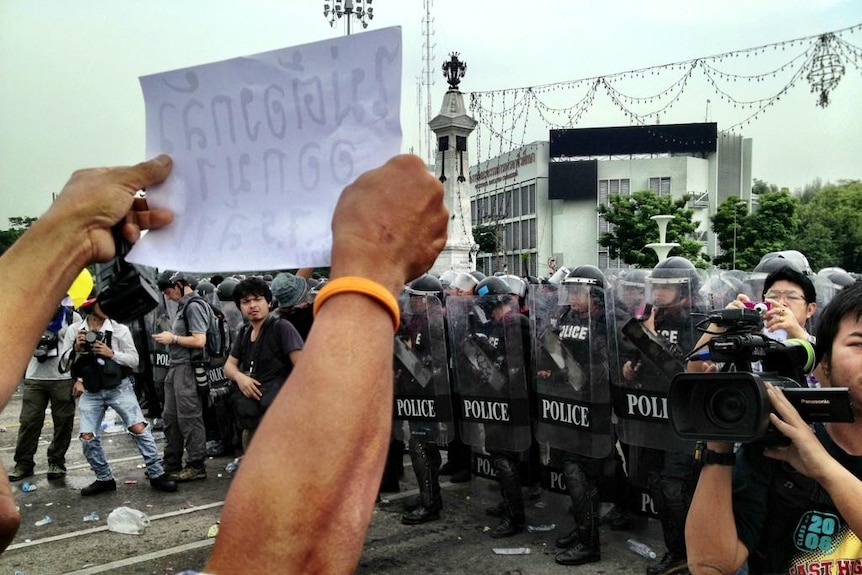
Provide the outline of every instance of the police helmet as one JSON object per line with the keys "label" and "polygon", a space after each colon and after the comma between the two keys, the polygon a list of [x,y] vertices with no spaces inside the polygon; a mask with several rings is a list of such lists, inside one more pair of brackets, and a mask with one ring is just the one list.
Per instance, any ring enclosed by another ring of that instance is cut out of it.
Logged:
{"label": "police helmet", "polygon": [[408,294],[418,296],[435,296],[439,299],[442,299],[443,289],[441,281],[433,275],[427,273],[415,279],[407,285],[405,290]]}
{"label": "police helmet", "polygon": [[472,270],[474,271],[469,272],[476,280],[480,282],[481,281],[487,277],[485,274],[477,270]]}
{"label": "police helmet", "polygon": [[619,281],[619,285],[628,288],[644,288],[648,274],[648,270],[637,268],[633,268],[624,272]]}
{"label": "police helmet", "polygon": [[824,277],[837,287],[841,288],[848,287],[857,281],[850,274],[840,267],[831,267],[829,268],[824,268],[818,271],[818,276]]}
{"label": "police helmet", "polygon": [[239,280],[233,277],[227,277],[217,286],[217,295],[219,300],[225,302],[230,302],[234,301],[233,297],[233,293],[236,287],[239,283]]}
{"label": "police helmet", "polygon": [[200,280],[197,285],[195,291],[200,295],[205,297],[214,293],[215,291],[215,287],[210,281],[206,280]]}
{"label": "police helmet", "polygon": [[605,276],[597,267],[590,265],[581,265],[570,271],[561,282],[564,284],[577,284],[597,286],[603,288],[605,287]]}
{"label": "police helmet", "polygon": [[501,278],[496,276],[491,276],[483,279],[478,283],[475,289],[475,293],[480,296],[489,295],[498,295],[511,294],[509,284]]}
{"label": "police helmet", "polygon": [[522,278],[511,274],[505,274],[507,275],[498,276],[507,283],[509,287],[509,293],[517,296],[522,299],[526,296],[527,284]]}
{"label": "police helmet", "polygon": [[479,282],[471,273],[458,273],[448,286],[451,288],[463,292],[471,294],[475,292],[476,287]]}
{"label": "police helmet", "polygon": [[439,279],[444,289],[450,285],[453,281],[459,274],[453,270],[448,270],[441,274]]}
{"label": "police helmet", "polygon": [[[698,273],[692,262],[685,258],[680,256],[672,256],[658,263],[649,274],[647,278],[647,284],[651,286],[662,285],[688,285],[687,290],[688,296],[693,298],[697,297],[700,287],[700,282]],[[680,298],[684,295],[681,289]]]}
{"label": "police helmet", "polygon": [[805,255],[796,250],[785,250],[783,251],[771,252],[764,255],[753,271],[756,273],[761,273],[768,274],[788,265],[799,272],[808,275],[813,275],[813,272]]}

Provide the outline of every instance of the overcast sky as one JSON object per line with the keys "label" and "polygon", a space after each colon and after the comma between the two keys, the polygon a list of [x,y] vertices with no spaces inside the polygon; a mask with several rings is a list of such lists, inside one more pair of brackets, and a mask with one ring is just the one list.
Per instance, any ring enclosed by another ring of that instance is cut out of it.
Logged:
{"label": "overcast sky", "polygon": [[[144,110],[138,76],[325,39],[345,33],[343,23],[332,29],[322,15],[322,0],[0,0],[0,230],[8,227],[8,217],[40,215],[76,168],[134,163],[144,159]],[[862,23],[862,2],[855,0],[728,0],[707,3],[685,0],[433,0],[433,69],[432,108],[436,115],[446,84],[439,67],[451,51],[458,51],[469,66],[461,87],[465,93],[555,83],[691,59],[836,30]],[[759,119],[740,132],[754,140],[753,176],[794,190],[813,180],[862,179],[862,73],[849,66],[827,109],[820,109],[804,81]],[[374,0],[375,17],[369,28],[402,25],[404,65],[402,97],[403,150],[419,150],[424,141],[419,127],[424,115],[416,100],[423,67],[423,0]],[[702,83],[689,89],[688,99],[664,119],[663,123],[696,122],[706,119],[706,99],[717,99]],[[578,126],[629,125],[629,120],[606,98],[597,98],[592,113]],[[714,104],[709,117],[723,128],[739,120]],[[522,136],[528,141],[547,138],[547,132],[537,124]],[[845,38],[862,47],[862,30]]]}

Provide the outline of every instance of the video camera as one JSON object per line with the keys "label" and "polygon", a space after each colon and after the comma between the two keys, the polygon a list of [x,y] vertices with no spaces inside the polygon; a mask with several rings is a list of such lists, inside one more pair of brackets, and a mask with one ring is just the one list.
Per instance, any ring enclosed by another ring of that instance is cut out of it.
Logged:
{"label": "video camera", "polygon": [[[806,422],[853,422],[848,388],[809,388],[805,376],[814,366],[814,349],[808,341],[796,339],[778,341],[763,334],[763,322],[759,308],[713,310],[704,321],[726,328],[726,332],[713,336],[706,349],[693,350],[686,359],[725,362],[720,373],[680,373],[672,379],[668,397],[671,423],[677,436],[683,439],[707,440],[774,445],[786,444],[787,440],[769,421],[769,415],[773,410],[766,392],[766,383],[782,388],[785,395]],[[760,362],[763,372],[752,373],[752,362]]]}
{"label": "video camera", "polygon": [[100,290],[98,302],[102,310],[108,317],[121,323],[129,323],[141,317],[159,305],[159,291],[156,284],[153,271],[138,265],[126,262],[125,257],[132,246],[123,238],[121,231],[122,221],[112,228],[116,252],[116,257],[106,264],[97,264],[96,281]]}

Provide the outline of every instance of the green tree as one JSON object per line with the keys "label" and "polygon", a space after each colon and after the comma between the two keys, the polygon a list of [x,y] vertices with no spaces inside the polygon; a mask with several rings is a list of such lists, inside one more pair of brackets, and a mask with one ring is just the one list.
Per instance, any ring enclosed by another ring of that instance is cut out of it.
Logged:
{"label": "green tree", "polygon": [[840,181],[837,185],[827,184],[812,194],[803,197],[803,202],[800,208],[800,223],[793,247],[806,255],[813,269],[836,266],[852,271],[862,271],[862,210],[862,181]]}
{"label": "green tree", "polygon": [[495,254],[499,251],[498,246],[497,226],[493,224],[480,224],[473,227],[472,230],[474,239],[478,246],[480,253]]}
{"label": "green tree", "polygon": [[0,255],[6,251],[32,224],[37,219],[33,217],[9,217],[10,228],[6,230],[0,230]]}
{"label": "green tree", "polygon": [[656,254],[650,249],[645,249],[645,244],[659,242],[658,226],[650,218],[655,215],[673,215],[674,219],[668,223],[666,241],[681,244],[671,251],[671,255],[678,255],[689,259],[698,267],[707,267],[709,261],[707,255],[701,252],[702,244],[689,236],[697,230],[697,224],[692,219],[693,211],[685,207],[689,199],[687,195],[681,198],[674,198],[667,196],[659,196],[649,190],[642,190],[627,196],[609,196],[609,205],[600,204],[597,209],[598,213],[614,226],[612,231],[600,234],[599,244],[608,248],[610,257],[622,259],[626,264],[633,264],[643,268],[652,268],[658,261]]}
{"label": "green tree", "polygon": [[745,217],[737,232],[737,268],[751,271],[765,254],[773,251],[799,249],[795,242],[799,225],[799,202],[786,188],[779,191],[770,191],[759,195],[759,207],[756,212]]}

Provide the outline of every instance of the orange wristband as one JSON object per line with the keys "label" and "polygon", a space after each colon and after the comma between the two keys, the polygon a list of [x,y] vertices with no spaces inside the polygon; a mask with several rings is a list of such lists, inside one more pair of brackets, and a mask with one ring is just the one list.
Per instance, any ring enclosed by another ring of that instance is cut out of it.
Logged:
{"label": "orange wristband", "polygon": [[345,276],[328,281],[315,297],[313,305],[313,314],[316,318],[320,308],[330,297],[344,293],[355,293],[364,295],[375,300],[389,312],[392,318],[395,332],[400,326],[400,309],[396,299],[388,290],[378,283],[363,277],[351,276]]}

